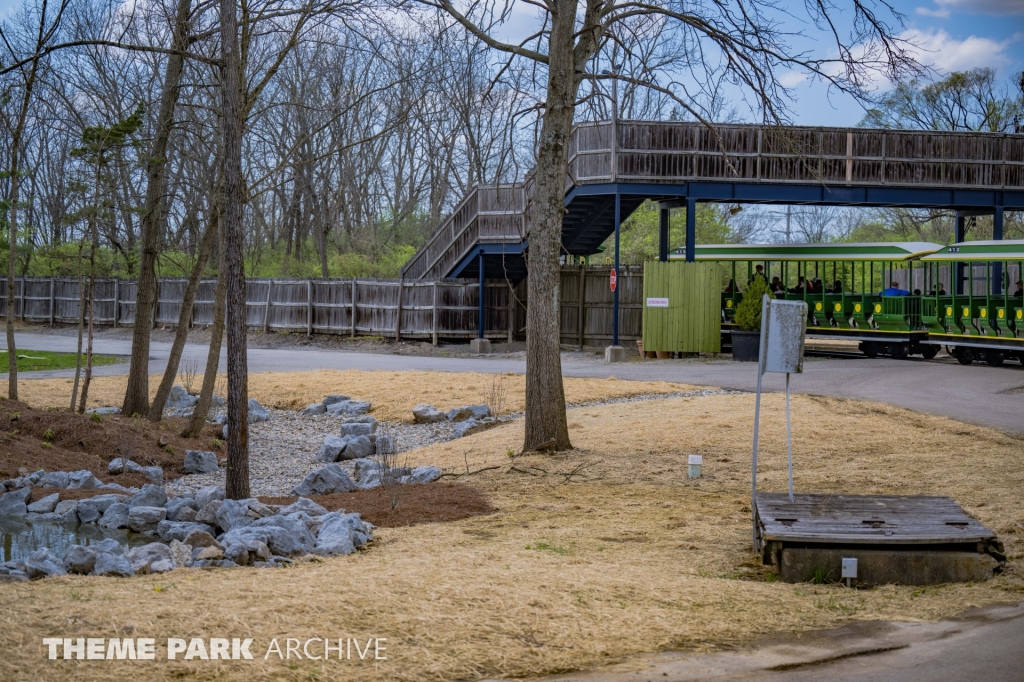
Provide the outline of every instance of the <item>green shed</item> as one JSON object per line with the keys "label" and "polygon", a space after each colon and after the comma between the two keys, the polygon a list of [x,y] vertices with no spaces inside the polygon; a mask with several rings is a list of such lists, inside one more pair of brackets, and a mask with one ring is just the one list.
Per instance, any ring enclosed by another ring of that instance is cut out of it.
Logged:
{"label": "green shed", "polygon": [[689,353],[718,353],[721,349],[721,299],[720,292],[721,270],[716,262],[646,262],[644,268],[643,345],[644,351],[684,352]]}

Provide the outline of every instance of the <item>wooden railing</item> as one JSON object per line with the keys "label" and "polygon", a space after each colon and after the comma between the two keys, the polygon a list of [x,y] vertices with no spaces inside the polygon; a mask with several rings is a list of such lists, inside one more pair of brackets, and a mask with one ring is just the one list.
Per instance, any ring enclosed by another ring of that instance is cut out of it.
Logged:
{"label": "wooden railing", "polygon": [[1024,189],[1024,135],[1010,134],[722,124],[710,128],[699,123],[618,121],[613,155],[611,121],[577,125],[570,140],[570,182],[577,184],[623,181],[666,183],[690,180],[812,184],[878,185],[1002,189]]}

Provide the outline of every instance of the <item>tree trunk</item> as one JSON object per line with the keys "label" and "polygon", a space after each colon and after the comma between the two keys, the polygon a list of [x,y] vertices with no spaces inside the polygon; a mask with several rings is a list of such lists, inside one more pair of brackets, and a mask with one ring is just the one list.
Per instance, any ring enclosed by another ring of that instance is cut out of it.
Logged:
{"label": "tree trunk", "polygon": [[151,406],[148,418],[151,422],[157,422],[161,420],[166,402],[177,374],[184,346],[187,339],[192,310],[201,279],[218,234],[219,212],[215,207],[202,238],[197,255],[197,259],[186,285],[178,324],[165,371]]}
{"label": "tree trunk", "polygon": [[244,237],[243,228],[243,204],[246,190],[242,176],[241,153],[242,129],[240,58],[235,0],[220,0],[221,66],[221,108],[223,143],[223,182],[224,194],[222,201],[225,240],[226,314],[228,392],[227,399],[227,451],[226,496],[230,499],[249,498],[247,357],[246,346],[246,289],[243,256]]}
{"label": "tree trunk", "polygon": [[565,181],[568,161],[568,145],[575,105],[576,81],[573,51],[574,14],[567,11],[568,16],[553,12],[549,45],[549,71],[546,104],[537,156],[534,195],[532,199],[528,262],[527,348],[525,434],[523,450],[527,451],[545,443],[552,443],[557,451],[571,448],[567,425],[560,353],[559,270]]}
{"label": "tree trunk", "polygon": [[181,435],[187,438],[196,438],[200,435],[210,408],[218,371],[221,347],[224,334],[226,309],[226,278],[224,273],[223,246],[223,223],[221,220],[221,244],[218,270],[219,274],[215,291],[214,315],[207,361],[200,397],[194,409],[188,425]]}
{"label": "tree trunk", "polygon": [[78,268],[79,269],[78,278],[80,298],[77,338],[76,369],[72,395],[69,410],[73,412],[75,411],[81,376],[81,368],[83,337],[85,314],[85,284],[82,275],[82,268],[81,264],[82,250],[84,246],[84,239],[79,245]]}
{"label": "tree trunk", "polygon": [[[165,218],[163,209],[166,181],[166,159],[169,139],[173,125],[174,112],[179,95],[183,58],[182,54],[171,54],[168,58],[159,113],[155,125],[154,138],[146,163],[147,186],[144,210],[141,222],[140,256],[135,319],[128,382],[122,411],[124,415],[147,414],[149,406],[148,369],[152,319],[155,295],[157,243]],[[191,0],[178,0],[175,22],[173,29],[172,48],[181,51],[186,49]]]}
{"label": "tree trunk", "polygon": [[88,326],[85,376],[83,380],[78,413],[84,413],[86,406],[92,374],[94,326],[96,254],[99,248],[99,236],[97,223],[99,215],[100,170],[103,165],[101,156],[96,165],[96,180],[94,192],[94,200],[93,213],[90,220],[90,230],[92,238],[90,250],[90,270],[87,294],[82,300],[87,300],[88,310]]}

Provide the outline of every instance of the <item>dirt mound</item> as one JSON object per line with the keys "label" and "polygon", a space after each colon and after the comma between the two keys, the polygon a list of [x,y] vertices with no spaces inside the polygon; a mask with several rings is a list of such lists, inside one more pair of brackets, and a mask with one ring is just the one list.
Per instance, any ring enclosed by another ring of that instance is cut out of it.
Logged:
{"label": "dirt mound", "polygon": [[107,465],[113,459],[124,455],[144,466],[156,465],[163,468],[165,480],[172,480],[184,474],[183,464],[185,449],[215,449],[216,428],[208,425],[198,439],[183,439],[178,434],[186,425],[185,419],[167,419],[156,425],[144,419],[122,417],[118,415],[97,417],[53,409],[44,410],[34,409],[20,401],[0,400],[0,478],[12,478],[19,475],[19,470],[73,471],[88,470],[105,482],[113,481],[128,486],[140,486],[148,481],[139,474],[120,474],[113,476],[107,475]]}
{"label": "dirt mound", "polygon": [[[399,527],[417,525],[423,523],[453,521],[469,517],[493,513],[497,511],[479,489],[460,483],[438,482],[403,486],[400,502],[396,510],[392,510],[385,491],[380,488],[312,497],[311,499],[330,511],[359,512],[362,518],[380,527]],[[296,497],[259,497],[260,501],[269,504],[289,504],[296,501]]]}

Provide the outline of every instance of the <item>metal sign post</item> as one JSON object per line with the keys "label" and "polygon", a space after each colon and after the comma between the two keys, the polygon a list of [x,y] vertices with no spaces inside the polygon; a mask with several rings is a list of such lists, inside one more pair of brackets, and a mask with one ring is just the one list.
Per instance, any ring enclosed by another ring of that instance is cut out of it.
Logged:
{"label": "metal sign post", "polygon": [[752,491],[753,541],[754,551],[757,552],[757,512],[756,508],[757,468],[762,378],[765,372],[786,373],[786,414],[789,497],[793,502],[793,470],[790,407],[790,373],[802,373],[807,312],[807,304],[802,301],[773,300],[766,294],[762,301],[762,310],[758,372],[752,459]]}

